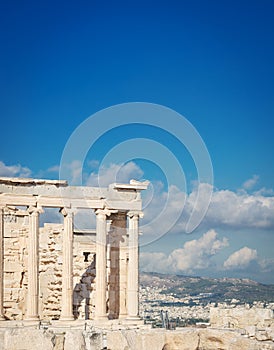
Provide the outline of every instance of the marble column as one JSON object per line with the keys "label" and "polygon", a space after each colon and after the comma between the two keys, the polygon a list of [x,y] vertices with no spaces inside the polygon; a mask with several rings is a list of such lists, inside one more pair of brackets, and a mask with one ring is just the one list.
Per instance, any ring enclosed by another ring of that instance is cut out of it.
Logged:
{"label": "marble column", "polygon": [[62,248],[63,252],[62,270],[62,286],[61,309],[61,313],[60,320],[65,321],[70,321],[74,320],[73,311],[73,233],[74,223],[73,225],[74,217],[74,211],[69,208],[62,208],[61,211],[64,217],[64,224],[63,241]]}
{"label": "marble column", "polygon": [[106,222],[107,215],[111,214],[106,210],[97,209],[95,213],[96,213],[96,290],[95,301],[96,299],[95,306],[95,319],[107,319],[106,300],[106,287],[107,289],[106,280],[106,271],[107,267],[106,250],[107,223]]}
{"label": "marble column", "polygon": [[27,301],[26,320],[38,320],[39,318],[38,306],[39,298],[39,215],[42,211],[42,209],[37,207],[28,207],[29,217],[29,231],[27,247],[28,247],[28,282]]}
{"label": "marble column", "polygon": [[139,216],[141,216],[141,213],[136,211],[131,211],[127,214],[129,219],[128,230],[128,260],[127,293],[127,305],[128,319],[132,320],[136,319],[136,320],[140,319],[139,316],[139,262],[139,249],[138,245],[139,223]]}
{"label": "marble column", "polygon": [[0,207],[0,321],[3,320],[5,320],[4,315],[3,304],[4,284],[4,212],[3,207]]}
{"label": "marble column", "polygon": [[111,215],[111,229],[109,234],[110,252],[110,260],[109,295],[109,314],[110,318],[127,318],[127,297],[126,293],[127,285],[127,242],[126,238],[127,230],[127,218],[126,213],[120,212],[115,214]]}

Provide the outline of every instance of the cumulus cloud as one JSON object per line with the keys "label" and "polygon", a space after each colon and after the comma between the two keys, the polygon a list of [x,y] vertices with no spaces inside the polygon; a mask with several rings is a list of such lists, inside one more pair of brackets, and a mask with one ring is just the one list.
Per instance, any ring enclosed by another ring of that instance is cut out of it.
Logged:
{"label": "cumulus cloud", "polygon": [[247,247],[244,247],[239,250],[231,254],[228,258],[224,263],[224,268],[227,269],[244,269],[248,267],[252,261],[258,260],[257,259],[257,252],[255,249],[251,249]]}
{"label": "cumulus cloud", "polygon": [[107,166],[102,165],[99,170],[99,173],[93,171],[88,177],[86,184],[89,186],[97,186],[104,187],[116,182],[127,183],[132,179],[138,179],[142,177],[143,173],[142,169],[135,163],[131,161],[125,164],[111,164]]}
{"label": "cumulus cloud", "polygon": [[[219,190],[215,189],[212,193],[211,201],[202,222],[202,226],[208,228],[213,228],[224,227],[234,229],[239,229],[244,228],[267,229],[274,228],[274,196],[269,196],[267,197],[260,194],[249,194],[241,192],[240,193],[227,190]],[[193,189],[186,197],[185,205],[180,224],[183,231],[184,229],[184,223],[186,223],[192,213],[199,212],[203,206],[207,206],[207,202],[203,202],[203,193],[207,194],[211,185],[201,183],[198,187]],[[202,194],[200,203],[196,204],[197,191],[200,191]]]}
{"label": "cumulus cloud", "polygon": [[221,225],[233,228],[263,228],[265,229],[274,227],[274,218],[273,214],[274,208],[274,197],[265,197],[261,195],[250,195],[246,193],[238,193],[227,190],[217,190],[213,192],[211,204],[204,220],[212,227]]}
{"label": "cumulus cloud", "polygon": [[165,273],[168,272],[169,268],[168,263],[168,258],[166,254],[162,252],[144,252],[140,253],[140,269],[145,272],[161,272]]}
{"label": "cumulus cloud", "polygon": [[268,188],[264,187],[263,187],[258,190],[254,192],[253,191],[253,195],[260,196],[273,196],[274,194],[274,193],[273,189]]}
{"label": "cumulus cloud", "polygon": [[[219,228],[232,230],[247,229],[269,229],[274,228],[274,197],[269,196],[267,197],[260,194],[249,194],[245,192],[235,192],[228,190],[219,190],[215,189],[212,194],[211,201],[200,225],[200,229],[207,230],[213,228],[218,230]],[[145,217],[142,221],[142,230],[147,235],[156,235],[159,237],[168,232],[177,233],[182,233],[186,232],[186,226],[190,216],[200,212],[207,204],[207,200],[203,201],[211,190],[209,184],[200,184],[188,194],[183,192],[175,186],[170,186],[167,192],[160,186],[154,186],[154,192],[151,200],[144,210]],[[202,194],[200,202],[196,203],[197,194],[198,190]],[[141,239],[144,241],[145,236]],[[159,221],[161,224],[159,228]]]}
{"label": "cumulus cloud", "polygon": [[[179,233],[184,233],[191,214],[198,218],[201,212],[208,206],[208,209],[201,223],[200,229],[208,230],[212,228],[217,229],[221,228],[238,229],[246,228],[257,229],[274,229],[274,200],[273,191],[263,189],[251,194],[244,191],[236,192],[228,190],[223,190],[213,189],[212,185],[204,183],[196,184],[189,193],[182,192],[177,186],[171,184],[167,190],[166,190],[161,182],[153,182],[150,197],[145,203],[144,213],[146,217],[141,221],[144,237],[150,236],[159,237],[168,232]],[[94,169],[99,165],[97,160],[87,162],[87,166],[91,169],[93,169],[91,173],[87,173],[86,168],[84,171],[80,161],[76,160],[68,165],[62,165],[66,168],[70,185],[107,186],[111,183],[116,182],[121,182],[128,183],[131,178],[140,179],[143,177],[143,171],[136,163],[132,161],[125,164],[117,164],[113,163],[108,166],[102,165],[99,172]],[[0,176],[14,176],[29,177],[31,174],[31,169],[19,165],[7,165],[0,160]],[[256,184],[259,178],[257,174],[243,184],[245,189],[249,189]],[[59,170],[59,166],[55,166],[48,169],[48,172],[55,172]],[[209,207],[207,200],[208,196],[212,191],[211,201]],[[200,193],[200,201],[196,203],[197,194]]]}
{"label": "cumulus cloud", "polygon": [[252,178],[251,178],[247,180],[243,183],[243,188],[247,190],[250,190],[251,189],[258,183],[259,177],[258,175],[253,175]]}
{"label": "cumulus cloud", "polygon": [[228,241],[225,237],[221,240],[217,239],[217,232],[213,230],[210,230],[197,240],[193,240],[189,241],[184,244],[183,248],[174,250],[169,256],[168,259],[170,266],[173,271],[188,272],[192,272],[193,269],[204,269],[209,267],[210,263],[210,258],[216,254],[220,250],[228,245]]}
{"label": "cumulus cloud", "polygon": [[[247,228],[258,229],[267,229],[274,228],[274,196],[266,196],[261,192],[250,194],[245,191],[237,192],[226,190],[213,189],[212,185],[205,183],[199,183],[188,193],[183,192],[177,187],[171,184],[166,191],[161,182],[153,182],[153,192],[149,201],[145,203],[144,213],[146,217],[141,222],[144,235],[143,242],[148,235],[159,237],[168,232],[179,233],[186,232],[186,227],[191,215],[198,219],[203,212],[208,209],[200,225],[200,229],[222,228],[237,229]],[[107,186],[111,183],[116,182],[122,182],[127,183],[131,178],[140,179],[143,175],[143,171],[134,161],[123,165],[114,163],[107,166],[101,166],[99,174],[95,170],[88,175],[86,173],[84,183],[90,186]],[[73,178],[76,179],[82,171],[79,163],[75,162],[71,167],[73,171]],[[251,179],[247,180],[245,184],[245,188],[251,188],[258,180],[258,176],[254,175]],[[211,195],[211,201],[208,206],[208,196]],[[196,201],[199,192],[201,200]],[[159,221],[161,224],[159,228]]]}
{"label": "cumulus cloud", "polygon": [[192,273],[198,270],[207,269],[212,263],[211,258],[224,248],[228,246],[228,241],[226,238],[220,239],[217,238],[217,231],[211,230],[204,234],[201,238],[193,240],[187,241],[182,248],[173,250],[168,256],[163,253],[149,253],[145,252],[140,254],[140,266],[143,271],[156,271],[161,272],[184,273]]}
{"label": "cumulus cloud", "polygon": [[146,236],[152,236],[152,238],[160,237],[171,230],[174,230],[171,232],[182,232],[180,221],[182,225],[180,218],[184,207],[184,203],[186,198],[186,194],[182,192],[175,186],[170,185],[168,191],[164,191],[161,183],[152,183],[153,188],[153,192],[152,197],[150,201],[144,209],[145,216],[141,223],[144,234],[142,238],[142,243],[145,243],[146,239],[149,241],[149,237]]}
{"label": "cumulus cloud", "polygon": [[4,162],[0,161],[0,176],[9,177],[28,177],[31,175],[31,171],[30,169],[19,164],[15,165],[6,165]]}

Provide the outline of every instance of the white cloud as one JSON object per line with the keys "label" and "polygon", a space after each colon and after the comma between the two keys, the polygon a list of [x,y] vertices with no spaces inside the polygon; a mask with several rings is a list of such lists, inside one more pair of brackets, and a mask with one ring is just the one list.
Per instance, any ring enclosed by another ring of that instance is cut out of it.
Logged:
{"label": "white cloud", "polygon": [[183,231],[178,221],[183,210],[186,197],[185,193],[181,192],[176,186],[172,185],[169,188],[168,192],[162,190],[162,183],[152,183],[153,189],[153,195],[150,202],[147,205],[144,210],[144,219],[141,223],[144,234],[142,238],[143,244],[147,237],[146,235],[153,236],[154,239],[160,237],[171,230],[178,232]]}
{"label": "white cloud", "polygon": [[89,186],[96,186],[105,187],[112,183],[118,182],[123,183],[129,183],[130,179],[139,179],[143,174],[142,169],[138,165],[131,161],[125,164],[111,164],[107,167],[103,165],[99,168],[99,173],[93,172],[89,175],[86,184]]}
{"label": "white cloud", "polygon": [[[168,232],[178,233],[185,232],[187,223],[191,214],[199,218],[199,215],[207,205],[207,199],[212,190],[212,186],[205,183],[198,184],[187,194],[171,184],[166,191],[161,182],[154,182],[152,185],[152,190],[144,208],[145,218],[141,221],[144,237],[149,235],[157,238]],[[245,191],[236,192],[228,190],[221,190],[215,189],[212,194],[211,201],[206,214],[199,228],[206,230],[211,229],[228,228],[232,230],[247,228],[255,230],[258,229],[270,229],[274,228],[274,200],[273,191],[262,189],[250,194]],[[141,179],[143,175],[143,171],[137,164],[132,161],[125,164],[110,164],[109,166],[101,165],[99,175],[95,170],[90,174],[83,172],[82,163],[76,160],[70,164],[65,166],[68,175],[69,185],[76,185],[82,184],[90,186],[107,186],[111,183],[116,182],[121,182],[128,183],[131,178]],[[16,176],[27,177],[31,175],[31,169],[19,165],[7,165],[0,160],[0,176]],[[258,180],[259,176],[255,175],[244,183],[245,188],[251,188]],[[52,172],[59,170],[57,165],[47,169]],[[90,161],[88,166],[94,166],[98,165],[98,161]],[[196,203],[198,192],[200,193],[200,201]]]}
{"label": "white cloud", "polygon": [[161,272],[184,273],[191,273],[198,270],[207,269],[212,263],[211,258],[215,255],[222,249],[228,245],[228,241],[225,237],[221,240],[217,238],[217,231],[211,230],[204,234],[201,238],[188,241],[184,244],[183,248],[175,249],[168,255],[161,253],[140,253],[140,266],[143,271],[156,271]]}
{"label": "white cloud", "polygon": [[161,252],[144,252],[140,253],[140,267],[141,271],[150,272],[161,272],[165,273],[168,272],[169,268],[166,254],[165,254]]}
{"label": "white cloud", "polygon": [[[208,230],[212,228],[217,229],[225,229],[236,230],[249,228],[253,230],[274,228],[274,197],[267,197],[260,195],[234,192],[229,190],[215,190],[212,194],[211,201],[207,211],[200,225],[200,229]],[[152,198],[144,210],[145,217],[141,222],[144,235],[141,240],[142,244],[150,241],[147,235],[153,236],[157,238],[168,232],[177,233],[182,233],[186,232],[186,226],[190,216],[200,212],[207,202],[202,199],[206,198],[211,185],[207,184],[201,184],[193,189],[188,195],[180,190],[175,186],[170,186],[168,192],[163,190],[162,187],[154,184],[154,190]],[[196,200],[198,189],[202,195],[200,202],[196,204]]]}
{"label": "white cloud", "polygon": [[21,166],[20,164],[7,166],[4,162],[0,161],[0,176],[9,177],[28,177],[31,175],[31,171],[29,168]]}
{"label": "white cloud", "polygon": [[253,195],[260,196],[273,196],[274,194],[274,193],[273,189],[265,188],[267,187],[263,187],[257,191],[253,192]]}
{"label": "white cloud", "polygon": [[228,246],[228,242],[226,238],[224,238],[221,240],[217,239],[217,232],[213,230],[210,230],[197,240],[192,240],[185,243],[183,247],[175,250],[168,256],[168,261],[173,271],[188,272],[199,269],[204,269],[209,267],[210,263],[210,258],[215,255],[218,251],[227,246]]}
{"label": "white cloud", "polygon": [[258,183],[259,177],[258,175],[253,175],[252,178],[249,179],[244,182],[242,186],[243,186],[244,189],[249,190],[251,189]]}
{"label": "white cloud", "polygon": [[56,166],[53,166],[47,169],[47,172],[59,172],[60,166],[58,165],[54,165]]}
{"label": "white cloud", "polygon": [[95,169],[99,168],[100,164],[101,163],[97,160],[89,160],[87,163],[90,169]]}
{"label": "white cloud", "polygon": [[227,190],[216,190],[213,194],[209,209],[204,220],[212,227],[221,226],[219,225],[235,228],[261,228],[265,229],[274,227],[274,217],[273,213],[274,209],[274,197],[266,197],[259,195],[250,195],[246,193],[238,193]]}
{"label": "white cloud", "polygon": [[[221,228],[240,229],[244,228],[259,229],[267,229],[274,228],[274,196],[268,191],[268,196],[264,195],[264,190],[255,192],[257,193],[250,194],[245,191],[233,192],[235,191],[213,189],[212,185],[205,183],[201,183],[195,186],[188,195],[177,187],[171,184],[168,189],[168,191],[163,189],[163,184],[158,182],[153,182],[153,191],[149,200],[144,209],[145,218],[142,222],[142,231],[147,235],[151,235],[159,237],[170,231],[177,233],[186,231],[186,227],[191,215],[198,220],[204,209],[208,207],[207,211],[199,228],[208,229],[214,228],[217,229]],[[69,181],[70,185],[83,184],[90,186],[98,186],[105,187],[112,183],[117,182],[128,183],[132,178],[141,179],[143,175],[143,171],[137,164],[132,161],[125,164],[117,164],[113,163],[108,166],[102,165],[98,172],[94,171],[89,174],[83,171],[82,164],[78,161],[74,161],[67,167],[69,175]],[[245,186],[250,188],[258,181],[258,176],[254,174],[253,178],[246,181]],[[97,165],[97,161],[93,161],[88,163],[93,166]],[[208,206],[208,198],[212,193],[210,205]],[[200,195],[198,203],[195,202],[199,192]]]}
{"label": "white cloud", "polygon": [[71,176],[70,181],[70,185],[78,185],[82,184],[82,164],[80,161],[76,160],[75,160],[69,166],[68,165]]}
{"label": "white cloud", "polygon": [[255,249],[251,249],[247,247],[244,247],[239,250],[231,254],[228,258],[224,263],[224,268],[227,269],[243,269],[247,268],[249,264],[253,261],[257,260],[257,252]]}
{"label": "white cloud", "polygon": [[268,258],[266,259],[261,259],[258,261],[259,265],[260,266],[263,273],[271,273],[273,277],[274,271],[274,258]]}

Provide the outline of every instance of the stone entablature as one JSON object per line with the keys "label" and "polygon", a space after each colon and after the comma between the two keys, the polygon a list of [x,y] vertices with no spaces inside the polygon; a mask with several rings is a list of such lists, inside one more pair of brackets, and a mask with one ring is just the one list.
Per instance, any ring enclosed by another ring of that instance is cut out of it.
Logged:
{"label": "stone entablature", "polygon": [[[66,181],[11,178],[0,178],[0,319],[22,319],[35,320],[60,319],[66,321],[76,319],[98,319],[119,318],[138,319],[138,247],[139,219],[142,207],[140,191],[146,189],[148,184],[132,181],[128,184],[113,184],[106,188],[97,188],[78,186],[68,186]],[[96,230],[92,232],[74,232],[74,215],[78,209],[90,209],[96,213]],[[59,208],[63,218],[63,224],[46,224],[39,228],[39,215],[48,207]]]}

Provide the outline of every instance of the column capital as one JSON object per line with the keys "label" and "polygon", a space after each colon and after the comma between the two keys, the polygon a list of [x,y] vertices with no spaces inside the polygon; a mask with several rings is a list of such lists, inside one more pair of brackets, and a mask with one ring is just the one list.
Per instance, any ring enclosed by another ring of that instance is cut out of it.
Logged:
{"label": "column capital", "polygon": [[32,215],[37,215],[43,213],[44,211],[42,207],[29,206],[27,210],[27,211],[30,215],[34,214]]}
{"label": "column capital", "polygon": [[143,218],[144,215],[142,211],[129,211],[127,214],[128,217],[131,218]]}
{"label": "column capital", "polygon": [[74,208],[62,207],[64,208],[61,208],[59,212],[65,217],[71,217],[75,214],[77,210]]}
{"label": "column capital", "polygon": [[118,213],[118,210],[113,210],[105,208],[103,209],[96,209],[95,212],[96,216],[100,217],[98,216],[104,217],[105,220],[107,218],[105,217],[112,215],[110,214],[114,214]]}

